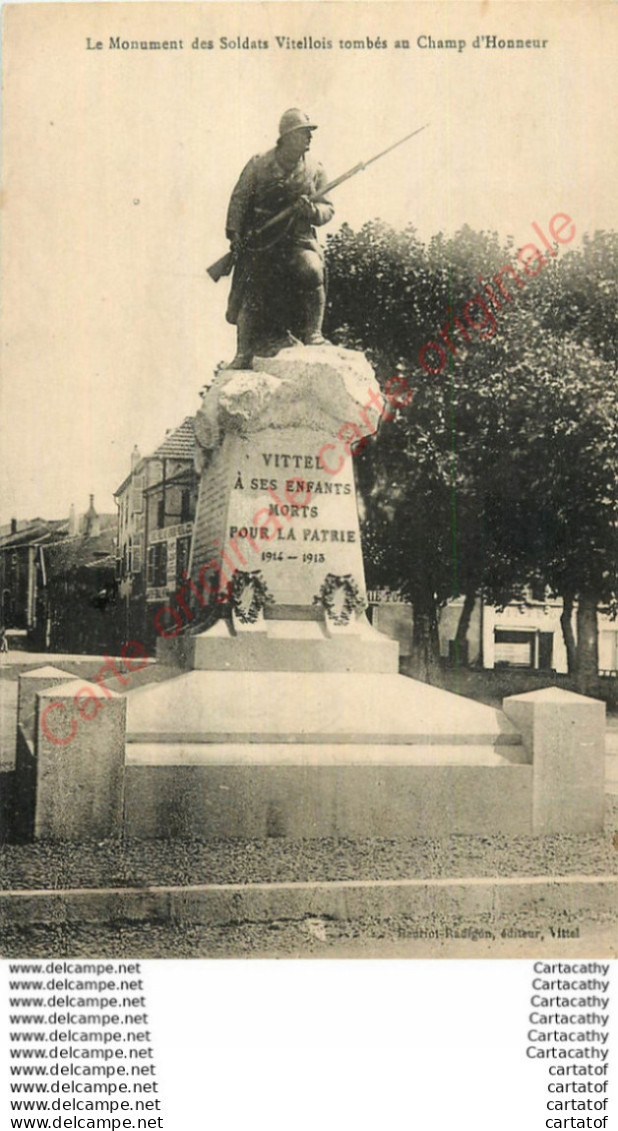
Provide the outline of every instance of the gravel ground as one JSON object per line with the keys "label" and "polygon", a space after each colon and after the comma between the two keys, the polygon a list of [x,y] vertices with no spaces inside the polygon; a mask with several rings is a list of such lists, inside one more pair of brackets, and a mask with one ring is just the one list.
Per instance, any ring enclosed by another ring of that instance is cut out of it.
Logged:
{"label": "gravel ground", "polygon": [[[114,844],[5,846],[0,852],[0,885],[3,889],[116,886],[236,882],[411,878],[447,876],[613,875],[618,872],[618,797],[608,798],[608,817],[604,835],[591,837],[452,837],[441,840],[310,840],[136,842],[120,847]],[[550,912],[538,902],[497,919],[487,916],[474,919],[440,917],[342,920],[309,917],[301,921],[241,922],[223,926],[138,924],[50,925],[25,928],[3,928],[0,954],[5,958],[93,956],[159,958],[523,958],[532,955],[618,957],[618,929],[615,917],[570,911]]]}
{"label": "gravel ground", "polygon": [[609,796],[605,834],[597,836],[493,837],[456,835],[436,840],[336,839],[296,840],[281,837],[264,840],[238,840],[132,841],[121,846],[111,842],[81,845],[6,845],[0,848],[0,890],[22,889],[235,883],[486,876],[565,875],[577,873],[596,876],[618,874],[618,796]]}

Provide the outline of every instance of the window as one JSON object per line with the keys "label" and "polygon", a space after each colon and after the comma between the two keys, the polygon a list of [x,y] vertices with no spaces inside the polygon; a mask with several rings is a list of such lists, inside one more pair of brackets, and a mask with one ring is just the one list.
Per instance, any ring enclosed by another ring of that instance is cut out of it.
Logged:
{"label": "window", "polygon": [[191,537],[188,535],[178,539],[177,543],[176,564],[176,586],[180,589],[182,585],[186,582],[186,578],[182,574],[188,570],[189,557],[191,541]]}
{"label": "window", "polygon": [[131,488],[131,508],[134,513],[138,513],[142,511],[143,503],[143,488],[144,486],[143,475],[133,477]]}
{"label": "window", "polygon": [[553,640],[554,636],[553,632],[539,632],[538,641],[538,670],[553,670]]}
{"label": "window", "polygon": [[494,662],[496,667],[500,666],[534,668],[534,645],[535,633],[527,631],[512,631],[495,629],[495,653]]}
{"label": "window", "polygon": [[153,547],[154,553],[153,586],[156,588],[164,588],[167,584],[167,544],[164,542],[160,542]]}
{"label": "window", "polygon": [[183,489],[181,495],[181,505],[180,522],[184,523],[192,520],[192,516],[191,493],[190,489]]}

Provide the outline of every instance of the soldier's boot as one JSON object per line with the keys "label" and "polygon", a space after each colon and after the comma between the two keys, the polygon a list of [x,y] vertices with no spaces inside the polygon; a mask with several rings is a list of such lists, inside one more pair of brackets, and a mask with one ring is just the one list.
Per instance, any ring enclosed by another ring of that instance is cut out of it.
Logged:
{"label": "soldier's boot", "polygon": [[237,341],[236,354],[233,360],[227,367],[228,369],[241,370],[246,370],[251,368],[253,356],[253,342],[254,318],[250,309],[243,306],[237,316]]}
{"label": "soldier's boot", "polygon": [[326,299],[325,289],[323,285],[312,291],[306,292],[304,296],[305,310],[305,322],[304,345],[321,345],[327,342],[322,333],[322,325],[325,311]]}

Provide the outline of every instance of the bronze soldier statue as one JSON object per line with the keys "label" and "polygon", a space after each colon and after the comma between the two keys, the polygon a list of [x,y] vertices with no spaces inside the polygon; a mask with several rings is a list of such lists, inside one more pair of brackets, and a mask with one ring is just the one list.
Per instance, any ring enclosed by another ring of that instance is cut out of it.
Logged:
{"label": "bronze soldier statue", "polygon": [[[323,194],[328,182],[323,167],[308,157],[313,132],[317,127],[303,111],[293,107],[284,113],[279,124],[279,137],[275,148],[250,160],[243,170],[232,194],[227,215],[226,234],[231,243],[235,267],[226,318],[237,327],[237,353],[230,367],[237,369],[250,368],[253,356],[271,354],[293,337],[308,345],[323,344],[322,327],[325,305],[325,265],[315,228],[329,222],[334,212],[333,206]],[[246,238],[279,213],[291,207],[290,214],[253,239]]]}

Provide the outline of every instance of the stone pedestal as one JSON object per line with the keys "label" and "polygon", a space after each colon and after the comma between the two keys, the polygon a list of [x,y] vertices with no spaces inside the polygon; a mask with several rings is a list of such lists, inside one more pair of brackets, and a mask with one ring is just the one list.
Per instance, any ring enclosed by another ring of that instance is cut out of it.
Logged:
{"label": "stone pedestal", "polygon": [[281,429],[267,428],[249,436],[227,436],[204,479],[198,512],[193,573],[194,581],[201,587],[217,578],[220,591],[239,572],[261,571],[273,602],[266,615],[284,619],[302,608],[310,611],[328,574],[351,577],[365,597],[364,578],[352,459],[348,456],[336,477],[330,474],[320,465],[320,454],[333,441],[330,433],[296,427]]}
{"label": "stone pedestal", "polygon": [[121,836],[122,828],[126,718],[126,699],[98,685],[77,680],[72,681],[38,692],[35,739],[36,807],[34,819],[34,838],[39,839],[76,841]]}
{"label": "stone pedestal", "polygon": [[546,688],[538,691],[509,697],[503,701],[504,712],[519,730],[526,746],[532,756],[533,772],[533,832],[543,834],[563,833],[572,834],[600,833],[603,829],[604,813],[604,761],[605,703],[558,688]]}
{"label": "stone pedestal", "polygon": [[[191,574],[194,591],[208,605],[226,600],[233,586],[235,599],[244,584],[260,585],[260,620],[326,619],[337,627],[357,621],[366,601],[353,463],[355,447],[377,430],[383,411],[390,408],[379,391],[370,366],[362,354],[329,346],[307,348],[300,346],[281,351],[275,358],[257,359],[251,372],[222,371],[207,394],[196,423],[196,437],[211,457],[202,477],[192,549]],[[234,621],[237,632],[256,621],[241,611]],[[255,589],[248,589],[244,612],[248,611]]]}
{"label": "stone pedestal", "polygon": [[18,680],[17,731],[15,784],[13,802],[12,833],[19,841],[29,841],[34,837],[37,785],[36,731],[37,693],[64,684],[74,678],[68,673],[49,664],[33,670],[20,673]]}
{"label": "stone pedestal", "polygon": [[457,832],[531,832],[532,767],[518,733],[501,712],[398,675],[398,644],[372,629],[364,612],[366,598],[354,473],[355,454],[393,413],[393,402],[383,398],[364,355],[326,346],[285,349],[272,359],[255,359],[256,372],[220,372],[195,421],[203,465],[190,568],[192,597],[209,606],[231,599],[232,612],[206,631],[190,631],[160,642],[159,655],[176,659],[186,672],[168,683],[128,693],[125,824],[129,835],[227,837],[434,836]]}
{"label": "stone pedestal", "polygon": [[128,693],[125,826],[129,835],[227,837],[435,837],[454,833],[511,834],[599,831],[602,821],[601,705],[553,691],[508,699],[503,712],[398,675],[398,644],[376,633],[364,617],[365,586],[354,478],[354,454],[392,413],[393,404],[385,402],[363,355],[326,346],[285,349],[272,359],[255,359],[256,372],[221,371],[197,416],[196,429],[203,468],[187,589],[202,606],[230,602],[232,612],[206,631],[190,631],[161,642],[161,655],[173,650],[185,671],[174,680]]}
{"label": "stone pedestal", "polygon": [[182,642],[172,641],[158,648],[160,656],[172,655],[179,666],[187,670],[230,671],[367,672],[396,674],[398,670],[398,645],[372,628],[363,616],[341,631],[331,628],[325,620],[263,619],[251,630],[242,626],[237,630],[228,620],[221,620],[207,631],[182,638]]}

